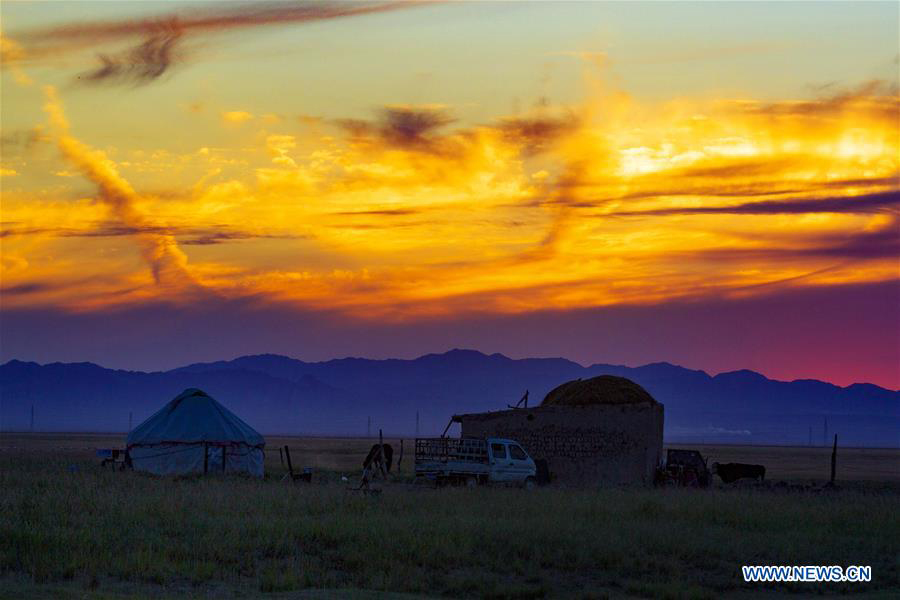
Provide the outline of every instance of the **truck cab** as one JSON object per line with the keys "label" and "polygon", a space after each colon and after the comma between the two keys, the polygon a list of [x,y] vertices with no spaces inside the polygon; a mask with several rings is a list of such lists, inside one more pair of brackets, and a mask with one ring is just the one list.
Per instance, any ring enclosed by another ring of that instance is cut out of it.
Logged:
{"label": "truck cab", "polygon": [[500,483],[520,483],[524,484],[529,477],[533,479],[536,473],[536,467],[533,460],[519,443],[514,440],[499,438],[487,438],[486,442],[488,448],[490,468],[490,481]]}

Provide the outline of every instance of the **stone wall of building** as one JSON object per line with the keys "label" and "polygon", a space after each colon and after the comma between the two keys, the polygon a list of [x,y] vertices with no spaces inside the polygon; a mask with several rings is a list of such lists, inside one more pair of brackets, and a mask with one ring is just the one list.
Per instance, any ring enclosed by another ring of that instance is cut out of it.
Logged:
{"label": "stone wall of building", "polygon": [[573,406],[552,406],[462,415],[454,418],[460,422],[463,436],[510,438],[519,441],[533,458],[547,460],[552,480],[567,485],[650,485],[662,455],[663,422],[664,414],[663,405],[656,403]]}

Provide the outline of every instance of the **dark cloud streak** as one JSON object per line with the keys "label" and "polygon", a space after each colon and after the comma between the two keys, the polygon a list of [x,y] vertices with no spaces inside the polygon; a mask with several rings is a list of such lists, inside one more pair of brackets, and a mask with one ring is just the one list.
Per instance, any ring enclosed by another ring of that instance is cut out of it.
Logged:
{"label": "dark cloud streak", "polygon": [[455,121],[442,107],[424,106],[386,106],[380,110],[377,121],[370,121],[359,119],[340,119],[333,122],[348,133],[353,142],[360,144],[378,142],[386,147],[414,151],[437,152],[447,150],[444,137],[436,134],[439,129]]}
{"label": "dark cloud streak", "polygon": [[777,261],[788,263],[804,257],[825,258],[852,262],[870,260],[895,259],[900,255],[900,218],[894,218],[885,226],[872,231],[860,231],[835,234],[802,236],[785,244],[784,240],[770,239],[764,248],[724,248],[710,249],[694,252],[673,253],[669,256],[673,261],[681,263],[698,260],[721,264],[724,260],[742,263],[757,261]]}
{"label": "dark cloud streak", "polygon": [[562,117],[564,118],[540,117],[512,117],[501,120],[496,126],[501,130],[508,141],[523,146],[527,154],[538,154],[564,135],[573,131],[578,126],[578,121],[574,116]]}
{"label": "dark cloud streak", "polygon": [[766,215],[783,214],[838,213],[865,214],[863,213],[889,212],[894,213],[900,203],[900,190],[889,191],[857,196],[761,201],[728,206],[676,207],[638,211],[620,211],[601,216],[657,216],[719,214]]}
{"label": "dark cloud streak", "polygon": [[380,209],[356,211],[345,211],[333,213],[331,214],[342,216],[406,216],[418,214],[424,211],[410,208],[404,208],[402,209]]}
{"label": "dark cloud streak", "polygon": [[185,39],[214,33],[263,26],[298,24],[384,12],[417,5],[421,3],[394,1],[373,2],[315,2],[307,1],[242,3],[237,5],[206,7],[148,18],[113,21],[75,23],[59,27],[27,32],[13,37],[25,45],[26,57],[36,58],[57,54],[64,54],[113,42],[142,40],[121,54],[98,53],[99,67],[78,77],[81,82],[88,84],[130,82],[136,84],[146,84],[159,78],[184,59],[185,53],[179,50]]}
{"label": "dark cloud streak", "polygon": [[236,241],[255,239],[308,239],[310,236],[299,234],[286,234],[264,233],[213,227],[205,228],[149,225],[143,226],[129,226],[106,223],[97,224],[93,229],[51,228],[30,227],[10,228],[6,222],[7,228],[0,230],[0,238],[34,235],[48,235],[64,238],[99,238],[128,236],[145,234],[181,236],[179,243],[186,245],[211,245]]}
{"label": "dark cloud streak", "polygon": [[845,111],[855,105],[863,105],[871,115],[884,120],[895,122],[900,115],[900,100],[896,83],[889,83],[878,79],[868,81],[854,88],[839,91],[831,95],[807,101],[786,101],[764,104],[742,103],[742,110],[749,114],[775,118],[794,117],[821,119],[831,119],[841,115]]}
{"label": "dark cloud streak", "polygon": [[47,291],[54,288],[48,284],[34,282],[36,283],[27,283],[4,287],[0,288],[0,295],[9,295],[7,296],[29,294]]}
{"label": "dark cloud streak", "polygon": [[148,83],[162,76],[176,59],[176,45],[183,34],[177,20],[173,20],[160,22],[158,31],[150,35],[144,42],[122,55],[99,54],[98,58],[103,64],[97,69],[77,77],[84,83],[91,84],[108,82],[113,83],[129,81],[139,84]]}

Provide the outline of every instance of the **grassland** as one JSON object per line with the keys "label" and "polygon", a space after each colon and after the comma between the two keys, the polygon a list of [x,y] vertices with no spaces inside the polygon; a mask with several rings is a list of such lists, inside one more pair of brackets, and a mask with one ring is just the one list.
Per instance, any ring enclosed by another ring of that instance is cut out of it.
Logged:
{"label": "grassland", "polygon": [[[266,480],[215,477],[171,479],[99,469],[91,448],[117,442],[103,437],[3,436],[0,449],[0,597],[119,598],[146,597],[379,597],[396,593],[418,596],[517,598],[522,597],[637,597],[706,598],[860,592],[894,598],[900,591],[900,527],[898,486],[888,481],[850,484],[835,492],[803,493],[747,489],[682,490],[608,489],[603,490],[433,489],[406,483],[403,474],[375,498],[348,491],[339,473],[355,474],[369,440],[289,440],[297,465],[317,468],[318,482],[311,485],[282,482],[279,454],[270,453]],[[741,564],[779,564],[872,565],[875,580],[867,584],[744,584],[740,576]],[[900,455],[885,450],[888,471]],[[730,450],[706,450],[715,458]]]}

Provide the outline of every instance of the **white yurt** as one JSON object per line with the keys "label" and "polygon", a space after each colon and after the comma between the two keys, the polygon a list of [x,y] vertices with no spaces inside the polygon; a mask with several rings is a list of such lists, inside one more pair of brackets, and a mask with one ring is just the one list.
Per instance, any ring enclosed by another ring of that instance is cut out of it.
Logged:
{"label": "white yurt", "polygon": [[128,435],[126,449],[134,469],[160,475],[178,475],[198,473],[244,473],[261,477],[264,471],[264,438],[250,426],[202,390],[191,388],[183,392],[138,426]]}

